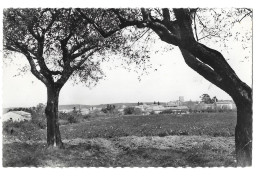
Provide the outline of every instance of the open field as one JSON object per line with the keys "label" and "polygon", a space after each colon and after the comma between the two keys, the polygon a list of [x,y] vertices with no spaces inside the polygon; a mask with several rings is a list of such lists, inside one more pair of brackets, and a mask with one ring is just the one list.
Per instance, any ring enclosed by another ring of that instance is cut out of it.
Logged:
{"label": "open field", "polygon": [[86,167],[101,166],[106,167],[110,166],[115,167],[146,167],[151,166],[155,167],[202,166],[235,166],[234,149],[234,131],[236,120],[236,113],[231,112],[229,113],[209,113],[178,115],[159,115],[137,116],[108,117],[86,119],[84,122],[72,124],[64,125],[60,127],[65,146],[65,150],[46,149],[46,130],[27,127],[22,129],[17,128],[12,135],[4,132],[3,144],[3,166],[8,167],[36,166],[34,167],[49,166],[67,167],[74,166]]}

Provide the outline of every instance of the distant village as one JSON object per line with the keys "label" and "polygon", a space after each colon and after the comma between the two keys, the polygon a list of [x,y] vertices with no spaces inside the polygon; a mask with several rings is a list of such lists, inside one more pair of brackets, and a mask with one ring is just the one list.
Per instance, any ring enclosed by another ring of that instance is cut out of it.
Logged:
{"label": "distant village", "polygon": [[95,112],[102,112],[102,110],[105,114],[107,109],[109,114],[109,110],[113,110],[113,112],[116,112],[122,115],[127,115],[126,111],[127,109],[131,110],[132,109],[133,110],[133,114],[137,113],[138,114],[144,115],[165,113],[182,114],[186,114],[192,112],[219,112],[236,110],[236,106],[232,100],[223,100],[219,101],[215,100],[211,103],[207,103],[202,101],[185,101],[183,96],[179,96],[179,99],[174,101],[170,101],[165,103],[156,102],[150,103],[146,103],[138,102],[135,104],[130,105],[130,106],[125,104],[119,105],[111,105],[109,104],[105,107],[99,107],[94,106],[87,108],[82,108],[80,104],[76,107],[69,109],[59,109],[60,112],[63,112],[68,113],[73,111],[74,109],[82,113],[80,114],[86,115]]}
{"label": "distant village", "polygon": [[[215,96],[211,99],[207,94],[204,94],[202,100],[203,101],[185,101],[183,96],[179,96],[178,100],[166,102],[161,102],[145,103],[141,102],[133,103],[115,104],[99,105],[95,106],[77,105],[69,105],[59,106],[59,112],[64,113],[71,113],[75,112],[84,115],[94,114],[103,115],[107,114],[130,115],[140,115],[163,114],[186,114],[190,113],[211,112],[219,112],[232,111],[236,110],[236,106],[232,100],[222,100],[218,101]],[[7,121],[10,120],[19,122],[25,120],[31,120],[30,108],[14,108],[3,111],[3,121]],[[39,106],[43,108],[46,106],[42,104]]]}

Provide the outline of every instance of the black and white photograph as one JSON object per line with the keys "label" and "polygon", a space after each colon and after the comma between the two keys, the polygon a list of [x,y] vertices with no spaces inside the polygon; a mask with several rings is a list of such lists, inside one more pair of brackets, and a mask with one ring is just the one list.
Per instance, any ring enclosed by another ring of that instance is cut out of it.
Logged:
{"label": "black and white photograph", "polygon": [[89,168],[93,167],[118,168],[209,168],[220,167],[229,168],[254,167],[253,128],[254,118],[253,101],[253,44],[253,15],[255,11],[252,5],[240,7],[203,7],[181,7],[172,5],[163,7],[156,6],[140,7],[121,6],[117,7],[91,7],[86,3],[81,6],[59,7],[2,7],[2,80],[2,113],[1,117],[2,127],[2,167],[59,168]]}

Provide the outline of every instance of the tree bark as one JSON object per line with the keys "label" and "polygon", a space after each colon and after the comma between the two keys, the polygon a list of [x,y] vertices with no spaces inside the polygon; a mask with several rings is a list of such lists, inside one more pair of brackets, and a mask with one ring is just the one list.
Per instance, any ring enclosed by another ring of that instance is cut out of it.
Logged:
{"label": "tree bark", "polygon": [[[200,61],[192,54],[188,51],[181,48],[180,49],[187,65],[204,77],[206,79],[214,84],[229,94],[233,99],[237,107],[237,122],[235,130],[235,136],[236,154],[237,166],[241,166],[243,167],[252,165],[252,89],[240,80],[235,74],[233,70],[225,70],[227,77],[221,73],[217,73],[213,70],[208,67]],[[229,77],[233,75],[233,81]],[[219,58],[212,58],[216,60]]]}
{"label": "tree bark", "polygon": [[46,116],[47,120],[47,143],[48,147],[55,147],[62,148],[64,147],[62,142],[59,128],[58,117],[58,104],[60,88],[52,87],[48,86],[47,89],[47,105],[45,111]]}
{"label": "tree bark", "polygon": [[246,166],[251,166],[252,164],[252,100],[247,101],[239,100],[240,101],[236,101],[237,111],[237,124],[235,130],[235,136],[236,152],[237,166],[245,167]]}

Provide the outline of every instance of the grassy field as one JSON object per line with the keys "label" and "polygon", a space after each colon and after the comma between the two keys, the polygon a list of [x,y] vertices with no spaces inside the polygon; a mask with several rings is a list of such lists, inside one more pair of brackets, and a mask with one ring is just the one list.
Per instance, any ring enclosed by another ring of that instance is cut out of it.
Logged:
{"label": "grassy field", "polygon": [[161,115],[106,117],[94,118],[90,118],[80,123],[64,125],[60,127],[61,132],[65,145],[65,150],[50,150],[45,148],[46,136],[46,130],[27,127],[22,128],[17,127],[12,135],[4,131],[3,160],[4,167],[15,167],[30,166],[39,167],[43,166],[74,167],[92,167],[96,166],[107,167],[146,167],[150,166],[157,167],[184,167],[189,166],[193,167],[198,166],[206,167],[219,166],[235,166],[234,151],[234,131],[236,120],[236,113],[230,112],[228,113],[208,113],[177,115]]}

